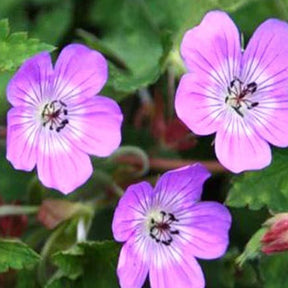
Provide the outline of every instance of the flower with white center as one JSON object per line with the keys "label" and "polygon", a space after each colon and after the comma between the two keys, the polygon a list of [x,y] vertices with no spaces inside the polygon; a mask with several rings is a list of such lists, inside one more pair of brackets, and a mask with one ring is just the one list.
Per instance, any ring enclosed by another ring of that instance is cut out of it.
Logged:
{"label": "flower with white center", "polygon": [[25,62],[10,81],[7,90],[7,96],[9,101],[13,106],[8,113],[7,120],[7,158],[16,169],[31,171],[36,165],[39,178],[45,186],[57,189],[66,194],[72,191],[87,181],[93,171],[91,162],[88,154],[104,157],[109,155],[119,146],[121,139],[121,125],[123,116],[117,103],[109,98],[97,95],[105,84],[108,74],[107,63],[104,57],[98,52],[79,44],[72,44],[64,48],[59,56],[54,69],[48,52],[40,53]]}
{"label": "flower with white center", "polygon": [[126,242],[123,246],[120,254],[117,271],[121,288],[141,288],[149,271],[150,284],[152,288],[173,288],[177,287],[186,288],[201,288],[205,286],[204,276],[200,267],[195,258],[210,259],[218,258],[225,253],[229,242],[228,234],[231,224],[231,217],[227,208],[217,202],[199,202],[201,197],[203,184],[210,174],[202,165],[197,164],[170,171],[161,176],[154,189],[147,182],[131,185],[121,198],[115,211],[112,227],[114,237],[117,241]]}
{"label": "flower with white center", "polygon": [[261,24],[253,35],[244,52],[241,49],[240,35],[236,26],[226,13],[219,11],[213,11],[206,14],[199,25],[185,33],[181,46],[181,53],[189,72],[182,77],[176,94],[175,106],[178,117],[197,135],[208,135],[216,132],[215,149],[217,157],[224,166],[233,172],[237,173],[247,170],[261,169],[271,163],[271,151],[269,143],[279,147],[288,147],[288,23],[275,19],[270,19]]}

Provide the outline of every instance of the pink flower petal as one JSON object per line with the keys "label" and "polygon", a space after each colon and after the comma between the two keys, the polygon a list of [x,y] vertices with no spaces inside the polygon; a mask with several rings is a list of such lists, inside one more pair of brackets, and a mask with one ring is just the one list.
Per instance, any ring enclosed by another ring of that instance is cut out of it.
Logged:
{"label": "pink flower petal", "polygon": [[269,19],[260,25],[254,33],[248,44],[248,45],[244,52],[242,63],[241,80],[246,83],[249,83],[255,81],[259,87],[259,89],[274,84],[278,84],[274,88],[287,87],[288,78],[286,72],[288,64],[287,55],[288,57],[288,25],[286,22],[274,19]]}
{"label": "pink flower petal", "polygon": [[9,110],[7,117],[7,153],[6,158],[11,162],[15,169],[19,169],[27,171],[31,171],[35,167],[37,154],[38,128],[34,120],[34,110],[29,107],[21,108],[23,107],[17,107]]}
{"label": "pink flower petal", "polygon": [[[247,121],[254,129],[257,133],[257,134],[270,143],[276,146],[281,147],[288,147],[288,106],[287,108],[288,100],[284,103],[279,100],[275,96],[275,102],[273,102],[273,97],[275,94],[271,96],[271,101],[267,102],[261,101],[259,105],[251,112]],[[275,107],[279,104],[278,108]],[[282,105],[282,108],[279,106]]]}
{"label": "pink flower petal", "polygon": [[84,152],[101,157],[109,156],[113,151],[119,147],[121,140],[121,126],[123,118],[120,108],[114,100],[101,96],[96,96],[92,98],[87,99],[76,105],[71,106],[69,110],[69,123],[65,132],[65,134],[71,142]]}
{"label": "pink flower petal", "polygon": [[148,265],[143,260],[143,255],[141,255],[141,252],[136,250],[137,247],[134,242],[136,238],[131,237],[123,246],[120,253],[118,265],[117,269],[117,273],[120,281],[121,288],[141,288],[143,285],[148,273]]}
{"label": "pink flower petal", "polygon": [[107,80],[108,74],[108,68],[106,60],[99,52],[90,49],[83,45],[77,44],[72,44],[65,47],[61,52],[55,66],[55,77],[54,88],[55,98],[59,98],[65,102],[74,97],[79,95],[88,98],[98,94]]}
{"label": "pink flower petal", "polygon": [[161,176],[157,183],[155,187],[155,203],[161,203],[168,211],[173,213],[175,211],[184,209],[188,204],[189,206],[200,199],[202,192],[202,187],[206,179],[210,177],[210,174],[206,168],[200,164],[196,164],[167,172]]}
{"label": "pink flower petal", "polygon": [[258,106],[249,111],[250,116],[247,121],[252,125],[259,135],[272,144],[277,146],[284,147],[288,146],[288,95],[287,91],[288,87],[288,78],[287,74],[288,62],[288,23],[274,19],[270,19],[260,25],[253,35],[243,56],[243,64],[242,79],[248,83],[255,82],[257,85],[257,90],[253,97],[253,102],[259,102]]}
{"label": "pink flower petal", "polygon": [[[154,264],[150,266],[149,273],[151,288],[187,288],[204,288],[205,282],[203,274],[201,268],[193,256],[185,251],[181,256],[179,256],[181,260],[177,260],[173,258],[170,254],[166,253],[163,248],[163,252],[161,256],[161,261],[166,264],[160,267]],[[156,254],[152,254],[152,259],[159,257],[159,253]]]}
{"label": "pink flower petal", "polygon": [[191,254],[202,259],[214,259],[222,256],[226,251],[229,241],[229,237],[228,232],[231,226],[231,215],[226,207],[216,202],[201,202],[194,205],[191,209],[191,218],[186,220],[186,225],[180,230],[180,234],[183,237],[189,238],[189,242],[188,246]]}
{"label": "pink flower petal", "polygon": [[120,200],[115,210],[113,219],[112,228],[113,233],[114,237],[117,241],[126,241],[135,230],[137,225],[142,222],[145,215],[146,210],[150,207],[151,203],[151,198],[153,193],[153,189],[151,185],[147,182],[142,182],[137,184],[129,186],[128,188]]}
{"label": "pink flower petal", "polygon": [[271,161],[271,151],[268,143],[255,132],[245,119],[232,111],[227,111],[226,118],[224,120],[224,124],[217,132],[215,142],[215,148],[217,157],[221,164],[233,172],[238,173],[247,170],[261,169],[269,165]]}
{"label": "pink flower petal", "polygon": [[7,97],[9,102],[14,106],[35,106],[45,97],[50,94],[49,84],[52,80],[53,69],[50,56],[48,52],[42,52],[33,57],[25,62],[20,68],[10,81],[7,88]]}
{"label": "pink flower petal", "polygon": [[69,143],[61,134],[54,131],[52,132],[46,129],[42,129],[39,138],[38,148],[37,165],[38,176],[40,180],[45,186],[56,189],[65,194],[70,193],[81,185],[85,183],[92,173],[92,166],[88,155],[73,147]]}
{"label": "pink flower petal", "polygon": [[202,135],[206,135],[214,133],[218,128],[220,123],[221,123],[225,99],[225,94],[215,83],[207,78],[201,78],[198,74],[192,73],[194,74],[189,73],[184,75],[181,80],[176,93],[175,102],[175,107],[177,115],[195,134]]}
{"label": "pink flower petal", "polygon": [[239,74],[241,54],[240,40],[239,33],[237,28],[226,12],[216,11],[211,12],[207,13],[199,25],[185,33],[181,46],[181,53],[185,63],[189,70],[189,71],[203,74],[205,77],[204,81],[208,80],[212,80],[220,86],[226,88],[235,75]]}

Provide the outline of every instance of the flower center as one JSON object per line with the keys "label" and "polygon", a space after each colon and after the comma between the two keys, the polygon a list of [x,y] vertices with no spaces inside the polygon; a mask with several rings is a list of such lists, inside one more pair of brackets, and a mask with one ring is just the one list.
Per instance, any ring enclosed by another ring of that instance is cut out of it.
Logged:
{"label": "flower center", "polygon": [[149,228],[149,233],[150,237],[156,241],[157,243],[161,243],[167,246],[169,246],[173,241],[174,234],[175,235],[179,235],[179,230],[173,229],[173,223],[180,221],[171,213],[167,213],[163,211],[160,211],[157,216],[158,216],[157,219],[153,217],[151,218]]}
{"label": "flower center", "polygon": [[41,116],[42,120],[42,124],[44,127],[48,126],[50,130],[56,130],[56,132],[60,132],[69,122],[67,118],[68,113],[67,106],[65,103],[60,100],[55,100],[51,102],[46,104],[45,105],[42,111]]}
{"label": "flower center", "polygon": [[244,113],[243,113],[246,109],[250,110],[259,105],[259,102],[252,102],[250,98],[256,92],[257,88],[257,84],[254,82],[252,82],[246,85],[239,79],[235,77],[230,83],[230,86],[227,87],[227,91],[228,93],[225,99],[225,103],[231,106],[239,116],[244,117]]}

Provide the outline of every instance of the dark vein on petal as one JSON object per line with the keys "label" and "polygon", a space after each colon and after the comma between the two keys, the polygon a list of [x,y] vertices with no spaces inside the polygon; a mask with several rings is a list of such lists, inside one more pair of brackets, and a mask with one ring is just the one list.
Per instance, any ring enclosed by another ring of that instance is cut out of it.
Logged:
{"label": "dark vein on petal", "polygon": [[31,105],[31,106],[35,106],[37,103],[34,98],[35,97],[33,97],[27,92],[18,86],[17,85],[16,83],[16,88],[21,92],[27,96],[28,96],[29,99],[33,101],[32,102],[28,101],[27,100],[22,98],[17,98],[20,100]]}
{"label": "dark vein on petal", "polygon": [[[55,75],[56,77],[54,79],[53,91],[57,94],[58,86],[61,82],[64,82],[65,77],[63,77],[67,74],[67,70],[68,71],[72,61],[72,55],[71,54],[69,58],[65,61],[65,65],[64,65],[64,61],[61,62],[60,67],[58,66],[57,74],[56,72]],[[63,85],[67,85],[69,83],[67,83]],[[63,69],[64,66],[64,70]]]}
{"label": "dark vein on petal", "polygon": [[143,212],[144,211],[145,211],[142,205],[140,204],[142,203],[139,203],[143,211],[139,210],[139,209],[136,208],[136,207],[129,205],[127,207],[136,212],[142,215],[143,216],[147,215]]}
{"label": "dark vein on petal", "polygon": [[[265,86],[263,87],[261,87],[262,85],[270,80],[275,78],[283,73],[287,73],[287,72],[286,68],[285,68],[281,70],[267,78],[263,81],[258,84],[259,88],[258,92],[262,90],[262,88],[263,90]],[[266,87],[267,87],[277,84],[277,82],[274,82],[274,83],[266,85]],[[278,81],[280,81],[284,80],[282,79],[280,80]],[[286,78],[287,80],[288,78],[288,77]]]}
{"label": "dark vein on petal", "polygon": [[135,197],[136,201],[135,205],[136,203],[136,206],[138,201],[138,204],[142,210],[142,212],[135,207],[133,208],[132,206],[128,206],[132,209],[133,209],[138,212],[144,216],[145,215],[145,211],[146,211],[145,207],[139,197],[137,193],[136,194],[136,190],[135,193],[133,193]]}
{"label": "dark vein on petal", "polygon": [[225,83],[225,78],[224,81],[218,72],[208,60],[198,51],[196,51],[199,57],[202,58],[211,69],[211,70],[215,72],[219,78],[220,79],[216,78],[216,77],[201,66],[198,63],[194,62],[195,65],[203,71],[212,77],[219,85],[219,87],[226,87],[227,85],[227,83]]}
{"label": "dark vein on petal", "polygon": [[36,90],[34,86],[33,84],[32,86],[32,82],[31,82],[29,77],[27,77],[28,82],[33,92],[35,97],[37,101],[35,101],[36,104],[38,100],[38,104],[40,101],[37,91],[36,93]]}
{"label": "dark vein on petal", "polygon": [[[75,87],[74,87],[67,92],[66,94],[62,95],[60,94],[64,91],[63,90],[57,94],[57,99],[58,97],[66,101],[75,96],[73,95],[69,95],[72,92],[79,88],[80,89],[79,93],[83,93],[81,89],[80,88],[81,86],[90,80],[92,80],[90,79],[98,73],[96,72],[95,72],[90,75],[90,76],[85,78],[82,82],[75,84]],[[92,89],[92,87],[87,87],[87,92],[90,89]],[[74,76],[68,81],[70,82]],[[78,94],[78,93],[76,94],[77,96]],[[68,95],[70,96],[68,97],[67,97]]]}
{"label": "dark vein on petal", "polygon": [[[264,57],[267,51],[267,50],[271,44],[273,39],[275,35],[271,35],[273,36],[267,41],[265,46],[260,57],[260,58],[257,59],[258,61],[252,72],[252,74],[251,76],[249,75],[252,69],[251,69],[253,65],[252,65],[256,59],[256,54],[260,45],[260,41],[257,42],[257,45],[255,50],[253,51],[255,52],[252,58],[252,60],[250,64],[250,66],[248,70],[246,69],[248,72],[244,78],[246,80],[243,82],[249,82],[248,78],[249,79],[252,79],[252,77],[255,73],[255,72],[258,68]],[[248,56],[247,59],[249,59]]]}

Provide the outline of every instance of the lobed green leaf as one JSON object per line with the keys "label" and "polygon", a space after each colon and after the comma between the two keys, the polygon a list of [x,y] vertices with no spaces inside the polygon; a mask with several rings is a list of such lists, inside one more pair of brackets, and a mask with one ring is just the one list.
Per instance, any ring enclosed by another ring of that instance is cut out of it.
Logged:
{"label": "lobed green leaf", "polygon": [[48,283],[47,288],[62,287],[61,285],[67,283],[71,283],[71,280],[76,281],[78,287],[95,287],[95,285],[100,288],[109,287],[117,287],[116,267],[119,251],[119,246],[116,242],[109,241],[103,242],[84,242],[80,243],[68,250],[56,253],[53,257],[54,264],[58,267],[58,271],[53,279]]}
{"label": "lobed green leaf", "polygon": [[247,172],[235,177],[227,199],[226,204],[232,207],[243,207],[247,206],[253,210],[258,210],[265,206],[275,212],[279,212],[288,211],[288,150],[281,149],[283,150],[276,150],[273,154],[273,160],[271,165],[264,169],[259,171]]}
{"label": "lobed green leaf", "polygon": [[29,58],[35,54],[44,51],[51,51],[55,49],[55,47],[41,42],[37,39],[29,38],[26,32],[18,32],[10,34],[9,26],[7,18],[0,21],[0,72],[6,72],[13,71],[22,64],[22,62]]}
{"label": "lobed green leaf", "polygon": [[288,280],[286,267],[288,266],[288,255],[286,251],[285,253],[277,254],[272,256],[268,256],[263,258],[260,264],[260,273],[264,283],[262,287],[265,288],[281,288],[288,287]]}
{"label": "lobed green leaf", "polygon": [[30,269],[39,262],[40,256],[33,250],[29,246],[22,242],[17,240],[7,240],[1,239],[0,242],[0,273],[6,272],[10,269],[14,269],[18,270],[25,269]]}

